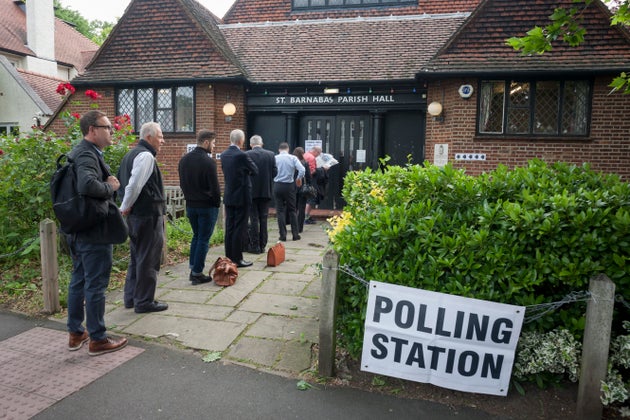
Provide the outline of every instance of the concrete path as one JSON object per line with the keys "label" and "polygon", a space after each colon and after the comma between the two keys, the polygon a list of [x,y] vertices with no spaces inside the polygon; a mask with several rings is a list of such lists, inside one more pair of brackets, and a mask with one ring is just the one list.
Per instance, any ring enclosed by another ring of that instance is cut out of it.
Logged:
{"label": "concrete path", "polygon": [[[211,283],[194,286],[189,282],[189,270],[187,262],[174,266],[162,267],[155,299],[169,303],[169,310],[160,313],[137,314],[131,309],[124,309],[121,289],[109,293],[105,319],[109,329],[114,332],[151,339],[161,338],[185,347],[210,352],[221,352],[221,359],[289,376],[296,376],[301,372],[310,368],[315,361],[311,349],[312,345],[318,342],[319,324],[320,269],[323,256],[328,246],[328,238],[325,229],[327,222],[318,221],[316,225],[305,225],[301,240],[284,242],[286,250],[286,261],[276,267],[266,267],[266,254],[244,254],[245,259],[255,262],[251,267],[241,268],[235,285],[223,288]],[[210,248],[206,262],[207,271],[218,257],[225,254],[223,246]],[[278,241],[277,219],[269,218],[269,245]]]}

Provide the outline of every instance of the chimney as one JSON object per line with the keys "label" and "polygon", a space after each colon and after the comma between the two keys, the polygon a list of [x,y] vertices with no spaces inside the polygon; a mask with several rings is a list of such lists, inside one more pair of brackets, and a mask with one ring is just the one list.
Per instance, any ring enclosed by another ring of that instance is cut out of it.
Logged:
{"label": "chimney", "polygon": [[57,69],[55,57],[55,21],[53,4],[53,0],[28,0],[26,3],[27,45],[39,60],[29,60],[29,70],[51,75],[57,77]]}

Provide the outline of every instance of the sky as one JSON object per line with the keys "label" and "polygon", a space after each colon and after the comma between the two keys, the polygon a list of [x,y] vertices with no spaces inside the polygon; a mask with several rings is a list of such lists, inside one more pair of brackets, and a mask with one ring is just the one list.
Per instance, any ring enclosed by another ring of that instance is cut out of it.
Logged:
{"label": "sky", "polygon": [[[121,17],[131,0],[60,0],[60,3],[65,7],[79,12],[83,17],[90,21],[95,20],[114,22]],[[196,0],[221,19],[234,2],[234,0]]]}

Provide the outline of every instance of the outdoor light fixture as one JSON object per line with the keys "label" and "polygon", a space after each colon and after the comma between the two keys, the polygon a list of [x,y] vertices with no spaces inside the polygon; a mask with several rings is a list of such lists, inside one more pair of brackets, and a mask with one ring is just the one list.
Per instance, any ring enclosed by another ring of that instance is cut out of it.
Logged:
{"label": "outdoor light fixture", "polygon": [[439,102],[435,101],[431,103],[430,103],[427,108],[427,112],[432,116],[433,116],[435,121],[440,122],[444,122],[443,108],[442,106]]}
{"label": "outdoor light fixture", "polygon": [[323,92],[325,94],[337,94],[339,93],[339,89],[337,88],[325,88]]}
{"label": "outdoor light fixture", "polygon": [[232,119],[233,114],[234,115],[236,111],[236,107],[233,103],[229,102],[227,102],[223,107],[223,112],[226,116],[225,121],[229,123]]}

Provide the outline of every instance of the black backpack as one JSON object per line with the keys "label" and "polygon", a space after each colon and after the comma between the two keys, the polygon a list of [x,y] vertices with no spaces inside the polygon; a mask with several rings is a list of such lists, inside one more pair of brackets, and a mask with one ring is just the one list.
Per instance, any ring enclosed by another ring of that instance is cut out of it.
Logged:
{"label": "black backpack", "polygon": [[[79,194],[77,186],[77,177],[75,167],[73,162],[68,155],[62,154],[57,158],[56,165],[57,168],[51,179],[50,188],[54,212],[60,224],[60,230],[67,234],[71,234],[83,231],[92,227],[106,218],[108,213],[108,205],[107,200],[101,200]],[[62,161],[65,157],[66,163],[62,165]]]}

